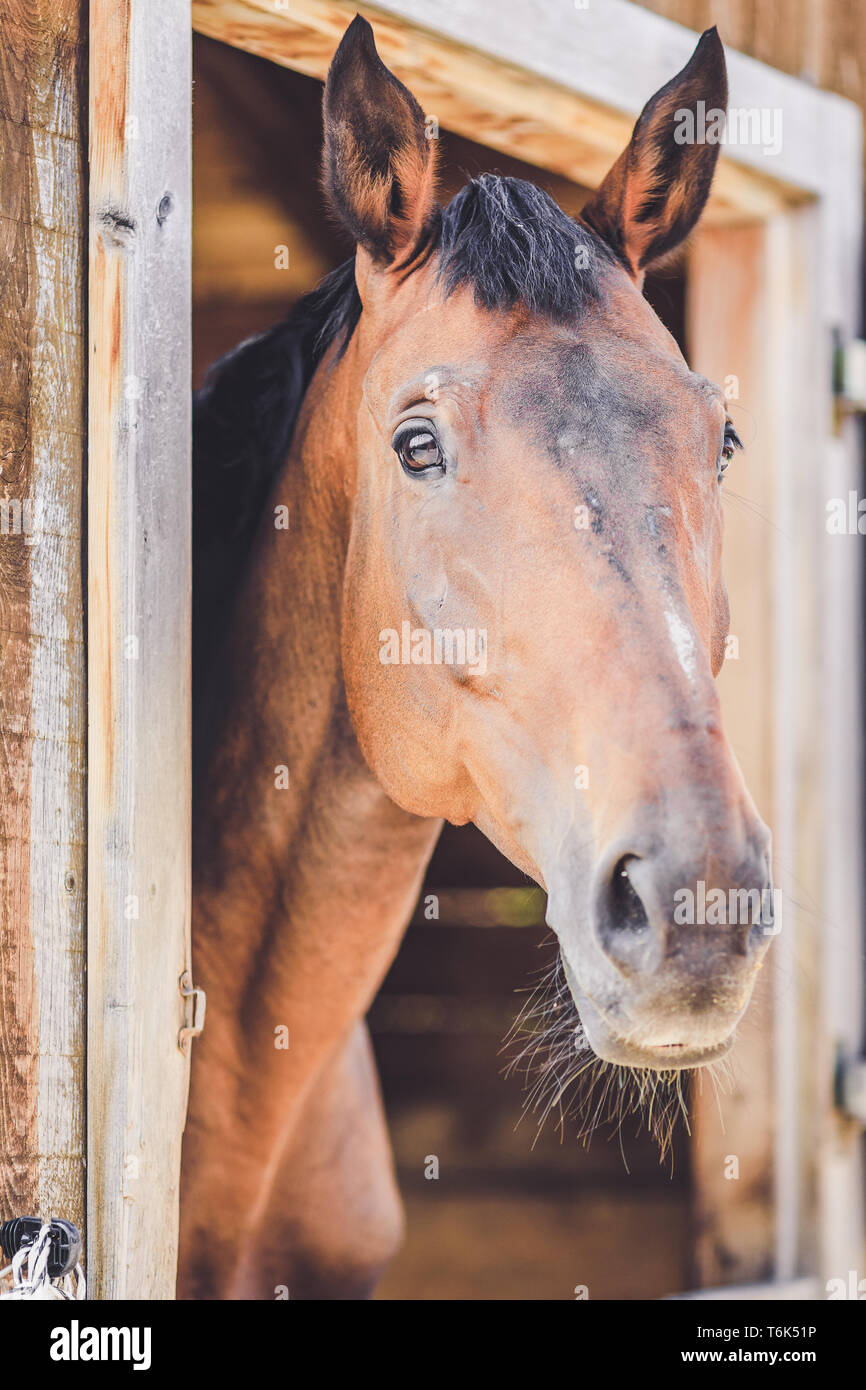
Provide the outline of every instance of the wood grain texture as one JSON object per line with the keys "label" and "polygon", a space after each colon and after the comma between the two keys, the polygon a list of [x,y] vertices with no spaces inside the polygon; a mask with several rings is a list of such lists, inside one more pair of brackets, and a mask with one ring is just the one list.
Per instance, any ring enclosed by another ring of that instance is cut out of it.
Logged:
{"label": "wood grain texture", "polygon": [[99,1298],[170,1298],[174,1297],[180,1153],[189,1065],[176,1044],[184,1013],[177,981],[189,961],[190,815],[190,397],[191,39],[188,6],[181,0],[90,0],[90,252],[89,257],[88,710],[88,1200],[92,1289]]}
{"label": "wood grain texture", "polygon": [[84,1226],[84,674],[81,533],[84,438],[83,173],[81,76],[85,53],[80,0],[5,0],[0,49],[0,788],[0,1219],[24,1213],[64,1216]]}
{"label": "wood grain texture", "polygon": [[[632,54],[609,32],[610,24],[600,11],[552,10],[543,16],[528,7],[509,7],[507,14],[459,0],[438,4],[434,15],[423,0],[396,0],[363,8],[373,25],[380,57],[415,94],[427,114],[435,115],[442,126],[594,189],[630,138],[633,120],[644,101],[686,61],[695,37],[670,27],[676,41],[648,54],[643,35],[636,35]],[[340,38],[357,10],[353,0],[295,0],[283,10],[269,0],[192,0],[193,25],[197,31],[320,79],[324,77]],[[726,223],[757,219],[803,199],[804,193],[787,183],[784,169],[770,161],[756,161],[739,157],[720,161],[706,215],[708,221]],[[600,51],[617,74],[617,82],[598,83]],[[619,9],[641,15],[637,6],[619,5]]]}
{"label": "wood grain texture", "polygon": [[645,9],[699,31],[712,24],[718,25],[723,41],[744,53],[793,76],[803,78],[858,103],[862,109],[866,104],[866,12],[861,5],[842,3],[837,0],[644,0]]}
{"label": "wood grain texture", "polygon": [[[731,632],[738,641],[737,657],[727,660],[719,681],[726,730],[761,816],[774,825],[772,740],[773,540],[768,523],[772,498],[771,450],[775,421],[767,384],[775,367],[768,346],[767,278],[769,263],[766,226],[736,229],[703,229],[697,233],[689,254],[687,308],[691,366],[711,379],[738,390],[728,409],[749,453],[732,465],[725,489],[725,571],[731,607]],[[696,1283],[707,1286],[756,1281],[773,1275],[775,1224],[774,1188],[773,973],[777,967],[774,945],[757,982],[755,996],[740,1031],[731,1061],[732,1080],[718,1099],[709,1078],[694,1087],[695,1139],[691,1156],[696,1209]],[[739,1178],[731,1179],[725,1172],[728,1155],[739,1161]]]}

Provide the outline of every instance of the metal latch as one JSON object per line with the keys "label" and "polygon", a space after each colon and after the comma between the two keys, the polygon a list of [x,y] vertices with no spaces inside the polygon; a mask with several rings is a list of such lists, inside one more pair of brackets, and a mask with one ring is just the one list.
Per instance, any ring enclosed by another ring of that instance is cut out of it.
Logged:
{"label": "metal latch", "polygon": [[81,1258],[81,1236],[76,1226],[68,1220],[55,1218],[45,1222],[39,1217],[23,1216],[0,1223],[0,1251],[9,1261],[23,1249],[28,1249],[36,1244],[41,1230],[46,1226],[48,1230],[49,1248],[46,1268],[48,1279],[59,1279],[73,1271]]}
{"label": "metal latch", "polygon": [[186,999],[192,999],[191,1020],[189,1025],[182,1027],[178,1035],[178,1046],[184,1054],[188,1054],[191,1040],[202,1032],[204,1026],[206,1013],[206,997],[204,989],[193,986],[192,976],[190,970],[185,970],[179,979],[179,987],[181,995]]}

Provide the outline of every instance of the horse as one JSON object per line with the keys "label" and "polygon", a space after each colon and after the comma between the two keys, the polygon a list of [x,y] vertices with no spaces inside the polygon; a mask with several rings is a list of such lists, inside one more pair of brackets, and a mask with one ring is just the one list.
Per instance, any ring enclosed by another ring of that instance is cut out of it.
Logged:
{"label": "horse", "polygon": [[679,925],[673,905],[684,889],[765,894],[771,879],[771,845],[723,729],[717,685],[730,618],[722,571],[722,476],[739,442],[720,389],[692,371],[641,292],[645,273],[677,251],[696,224],[709,194],[719,145],[678,140],[678,112],[726,108],[725,52],[715,28],[704,32],[686,66],[646,103],[625,149],[575,220],[534,184],[490,173],[471,180],[442,208],[436,203],[435,148],[417,100],[380,60],[368,22],[354,18],[330,65],[323,96],[323,190],[356,251],[283,321],[212,366],[195,404],[196,671],[193,964],[208,997],[208,1024],[195,1046],[182,1168],[179,1297],[367,1299],[400,1242],[403,1218],[365,1017],[400,942],[443,822],[474,824],[547,894],[547,920],[558,942],[572,1027],[602,1063],[651,1076],[709,1065],[729,1050],[770,938],[755,922]]}

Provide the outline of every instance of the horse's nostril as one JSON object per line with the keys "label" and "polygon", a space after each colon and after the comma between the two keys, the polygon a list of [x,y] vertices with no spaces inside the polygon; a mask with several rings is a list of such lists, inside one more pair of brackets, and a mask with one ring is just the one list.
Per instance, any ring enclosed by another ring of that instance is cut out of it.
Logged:
{"label": "horse's nostril", "polygon": [[746,938],[747,950],[752,951],[767,945],[771,937],[777,934],[781,927],[781,922],[777,919],[772,882],[768,877],[767,883],[760,893],[760,907],[758,911],[753,910],[747,916],[748,931]]}
{"label": "horse's nostril", "polygon": [[616,863],[610,890],[611,908],[610,928],[615,931],[634,933],[649,930],[649,922],[643,902],[630,877],[629,866],[636,861],[635,856],[625,856]]}
{"label": "horse's nostril", "polygon": [[617,967],[627,973],[653,969],[658,962],[661,944],[653,930],[640,894],[632,880],[631,871],[640,861],[637,855],[625,855],[617,861],[610,879],[604,887],[598,905],[597,927],[600,944],[605,953]]}

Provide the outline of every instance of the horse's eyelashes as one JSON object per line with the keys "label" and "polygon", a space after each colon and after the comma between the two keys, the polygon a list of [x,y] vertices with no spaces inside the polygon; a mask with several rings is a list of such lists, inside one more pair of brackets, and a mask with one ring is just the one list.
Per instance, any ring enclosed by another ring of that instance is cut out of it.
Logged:
{"label": "horse's eyelashes", "polygon": [[717,478],[720,483],[736,450],[744,447],[732,422],[726,421],[722,446],[717,466]]}
{"label": "horse's eyelashes", "polygon": [[733,424],[727,420],[725,427],[723,449],[723,454],[729,461],[736,449],[742,450],[744,446]]}

